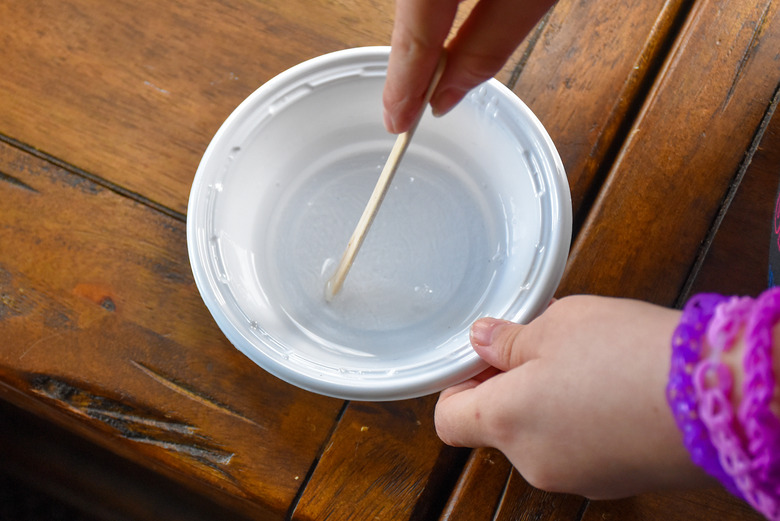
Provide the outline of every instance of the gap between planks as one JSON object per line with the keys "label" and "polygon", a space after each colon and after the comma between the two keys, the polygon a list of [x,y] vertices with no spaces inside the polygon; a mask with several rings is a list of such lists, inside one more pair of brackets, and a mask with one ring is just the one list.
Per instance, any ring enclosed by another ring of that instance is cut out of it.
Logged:
{"label": "gap between planks", "polygon": [[752,162],[754,156],[757,151],[775,113],[777,107],[780,102],[780,83],[778,83],[768,106],[760,123],[757,128],[750,145],[723,198],[718,211],[711,224],[707,233],[698,250],[696,257],[674,304],[675,309],[680,309],[688,299],[718,232],[736,195],[746,173]]}
{"label": "gap between planks", "polygon": [[172,209],[142,195],[89,172],[7,135],[0,133],[0,142],[12,147],[64,170],[71,174],[82,178],[117,194],[181,222],[186,222],[186,214]]}

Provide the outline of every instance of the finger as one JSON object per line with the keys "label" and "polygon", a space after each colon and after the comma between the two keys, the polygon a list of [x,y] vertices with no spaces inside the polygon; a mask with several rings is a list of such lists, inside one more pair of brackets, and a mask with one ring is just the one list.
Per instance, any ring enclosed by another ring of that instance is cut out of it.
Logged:
{"label": "finger", "polygon": [[470,390],[478,386],[481,382],[474,378],[472,378],[443,390],[441,392],[439,396],[439,402],[449,399],[452,396],[460,393],[466,391]]}
{"label": "finger", "polygon": [[424,95],[442,51],[457,11],[458,0],[397,0],[395,21],[391,41],[391,50],[383,96],[385,126],[390,132],[397,133],[406,131],[422,108]]}
{"label": "finger", "polygon": [[484,406],[491,401],[485,399],[485,389],[491,387],[490,382],[500,375],[485,382],[481,383],[473,379],[448,389],[442,392],[436,405],[434,416],[435,427],[440,440],[449,445],[459,447],[478,447],[489,446],[488,434],[490,430],[486,426],[485,418],[487,414]]}
{"label": "finger", "polygon": [[537,343],[526,330],[534,325],[526,326],[503,320],[491,318],[483,318],[475,322],[472,326],[470,335],[472,346],[480,357],[490,365],[502,371],[507,371],[523,364],[537,356]]}
{"label": "finger", "polygon": [[448,45],[448,65],[431,102],[435,115],[441,115],[447,112],[463,98],[468,91],[497,74],[515,50],[531,30],[551,7],[553,0],[481,0],[474,8],[456,35]]}
{"label": "finger", "polygon": [[498,374],[499,374],[503,371],[491,366],[483,371],[472,379],[476,380],[479,384],[484,382]]}
{"label": "finger", "polygon": [[494,367],[489,367],[470,379],[450,387],[442,391],[440,395],[440,400],[451,395],[475,387],[502,372]]}

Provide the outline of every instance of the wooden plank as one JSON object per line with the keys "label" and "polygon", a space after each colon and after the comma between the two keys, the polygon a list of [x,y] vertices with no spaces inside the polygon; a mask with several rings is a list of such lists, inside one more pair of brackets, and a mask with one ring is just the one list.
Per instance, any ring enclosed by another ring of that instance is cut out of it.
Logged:
{"label": "wooden plank", "polygon": [[496,512],[504,496],[505,490],[512,468],[508,460],[496,449],[480,448],[472,451],[468,461],[459,479],[441,516],[439,521],[493,521]]}
{"label": "wooden plank", "polygon": [[638,298],[667,305],[674,303],[697,256],[699,249],[780,81],[778,5],[767,0],[704,0],[696,4],[610,173],[593,209],[575,242],[559,294],[589,292]]}
{"label": "wooden plank", "polygon": [[199,297],[187,265],[185,224],[0,142],[0,201],[0,340],[0,384],[5,398],[65,425],[117,453],[182,482],[246,514],[261,518],[283,518],[340,412],[343,402],[303,392],[266,374],[232,347],[219,331]]}
{"label": "wooden plank", "polygon": [[[389,44],[394,8],[393,0],[342,0],[337,6],[308,0],[262,3],[245,0],[222,0],[218,2],[100,2],[95,0],[37,1],[0,4],[0,20],[7,21],[0,36],[4,51],[0,57],[0,132],[176,211],[185,212],[190,183],[207,144],[226,117],[249,94],[273,76],[302,61],[332,51],[352,47]],[[459,27],[476,0],[469,0],[461,6],[455,26]],[[498,77],[507,82],[512,71],[506,68]]]}
{"label": "wooden plank", "polygon": [[587,211],[594,194],[600,187],[614,147],[623,138],[620,134],[630,122],[673,37],[680,18],[686,13],[687,3],[681,0],[623,1],[610,0],[589,2],[563,0],[558,2],[545,22],[541,34],[526,63],[518,63],[517,80],[512,89],[538,116],[550,134],[561,156],[569,178],[576,221],[582,221],[580,214]]}
{"label": "wooden plank", "polygon": [[570,495],[544,492],[532,487],[521,477],[517,471],[513,471],[508,482],[505,495],[494,518],[495,521],[513,521],[543,519],[549,521],[579,521],[580,513],[584,500],[579,497]]}
{"label": "wooden plank", "polygon": [[302,495],[293,516],[294,520],[375,520],[432,519],[439,514],[469,452],[448,447],[436,438],[433,426],[433,397],[419,399],[382,403],[352,402],[345,412],[332,438]]}
{"label": "wooden plank", "polygon": [[331,51],[355,46],[388,44],[393,14],[393,0],[341,0],[336,8],[331,2],[304,0],[258,2],[243,0],[154,2],[150,0],[105,2],[98,0],[31,0],[29,2],[0,2],[0,45],[4,49],[0,56],[0,132],[179,212],[185,212],[190,185],[202,153],[221,123],[242,100],[271,77],[304,60]]}
{"label": "wooden plank", "polygon": [[719,292],[724,294],[757,295],[767,287],[767,278],[770,234],[776,213],[775,198],[780,182],[780,112],[776,107],[780,96],[779,92],[775,99],[774,112],[764,131],[756,138],[758,143],[754,155],[745,159],[749,162],[728,206],[725,214],[707,251],[700,268],[695,274],[695,280],[691,287],[691,293],[708,292]]}
{"label": "wooden plank", "polygon": [[708,521],[716,519],[720,521],[761,521],[766,519],[747,505],[722,490],[711,490],[696,492],[672,492],[642,495],[617,501],[598,501],[590,502],[581,521],[657,521],[661,519],[678,521]]}
{"label": "wooden plank", "polygon": [[[40,491],[64,505],[72,507],[85,515],[64,517],[58,510],[38,517],[24,516],[31,521],[52,519],[85,521],[89,519],[115,521],[218,521],[226,520],[246,521],[250,519],[218,505],[207,498],[160,475],[89,443],[64,429],[57,427],[5,402],[0,400],[0,487],[10,483],[19,483],[29,486],[33,498],[39,499]],[[0,519],[20,519],[9,515],[5,518],[2,512],[14,512],[8,505],[0,505]],[[0,497],[10,501],[16,498],[1,493]],[[37,512],[37,507],[28,509]]]}
{"label": "wooden plank", "polygon": [[[455,521],[513,521],[529,519],[542,519],[550,521],[579,521],[580,513],[585,503],[584,499],[575,496],[545,492],[530,486],[499,452],[494,449],[477,449],[473,454],[440,520]],[[505,479],[499,479],[505,474]]]}

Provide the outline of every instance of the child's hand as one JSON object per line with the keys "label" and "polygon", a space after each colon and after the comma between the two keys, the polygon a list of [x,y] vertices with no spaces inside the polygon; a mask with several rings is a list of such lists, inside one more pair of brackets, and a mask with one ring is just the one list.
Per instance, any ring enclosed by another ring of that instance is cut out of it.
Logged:
{"label": "child's hand", "polygon": [[679,318],[679,312],[636,301],[578,295],[554,302],[541,316],[526,326],[490,319],[479,320],[472,329],[472,343],[478,354],[496,369],[488,370],[477,378],[441,392],[435,417],[438,434],[448,444],[473,447],[488,446],[501,450],[530,484],[545,490],[574,493],[593,498],[616,498],[661,488],[697,486],[714,483],[689,458],[666,401],[665,390],[671,354],[670,339]]}
{"label": "child's hand", "polygon": [[[551,6],[554,0],[481,0],[475,6],[469,17],[449,44],[447,66],[431,102],[435,112],[441,114],[447,112],[472,88],[495,75],[525,37]],[[392,48],[384,93],[385,123],[388,130],[395,133],[406,131],[421,108],[425,92],[454,21],[459,0],[397,0],[395,23],[391,42]]]}

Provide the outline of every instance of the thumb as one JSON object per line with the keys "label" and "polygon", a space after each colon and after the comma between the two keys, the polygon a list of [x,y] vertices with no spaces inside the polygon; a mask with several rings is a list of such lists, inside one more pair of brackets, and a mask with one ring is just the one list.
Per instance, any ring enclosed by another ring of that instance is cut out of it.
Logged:
{"label": "thumb", "polygon": [[529,327],[507,321],[493,318],[483,318],[475,322],[471,327],[470,337],[473,348],[482,359],[492,366],[503,371],[507,371],[524,363],[533,357],[532,347],[523,332]]}

